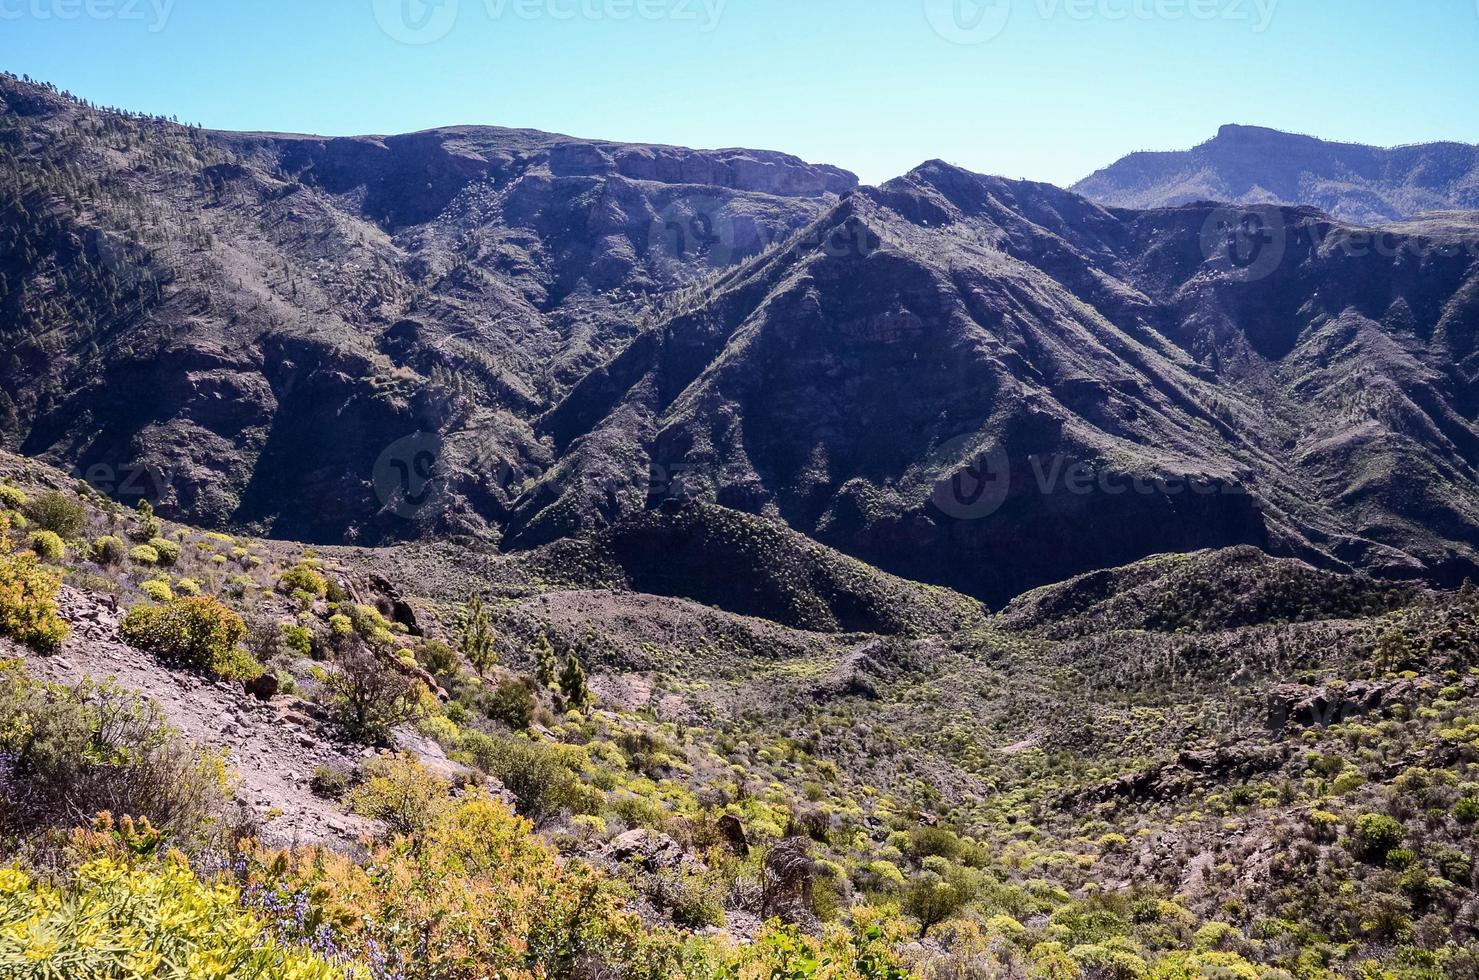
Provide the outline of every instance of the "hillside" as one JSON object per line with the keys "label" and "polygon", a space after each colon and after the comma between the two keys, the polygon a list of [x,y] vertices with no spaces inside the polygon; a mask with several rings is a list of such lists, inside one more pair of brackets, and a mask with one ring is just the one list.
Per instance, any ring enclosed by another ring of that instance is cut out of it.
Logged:
{"label": "hillside", "polygon": [[1313,206],[1344,222],[1368,225],[1404,220],[1429,212],[1479,209],[1479,146],[1455,143],[1420,144],[1391,148],[1332,142],[1260,127],[1227,125],[1215,137],[1187,151],[1135,152],[1075,184],[1072,189],[1095,201],[1115,207],[1156,208],[1203,201]]}
{"label": "hillside", "polygon": [[[118,506],[36,462],[0,455],[0,784],[0,850],[37,874],[0,877],[0,911],[69,871],[147,893],[160,873],[179,897],[208,881],[219,901],[263,930],[255,944],[339,968],[386,963],[432,979],[499,964],[509,975],[728,978],[778,975],[873,980],[1015,974],[1034,978],[1468,976],[1476,966],[1474,829],[1479,818],[1479,607],[1472,596],[1348,578],[1246,549],[1157,557],[1032,592],[994,619],[929,624],[911,635],[812,632],[672,598],[544,579],[529,556],[487,556],[438,579],[427,545],[329,549],[201,531]],[[240,650],[188,664],[168,637],[129,624],[187,608],[243,618]],[[364,678],[418,695],[370,731],[351,710]],[[172,937],[174,911],[158,896],[121,907]],[[60,927],[85,907],[40,900],[24,907]],[[469,638],[486,613],[495,657],[485,662]],[[56,845],[46,828],[71,828],[101,808],[111,811]],[[235,933],[195,929],[170,955]],[[71,634],[57,646],[45,640],[53,612]],[[0,937],[0,956],[46,953]],[[36,534],[60,526],[61,551]],[[81,900],[124,901],[96,887]]]}
{"label": "hillside", "polygon": [[[567,542],[681,534],[664,502],[718,505],[686,516],[714,526],[686,538],[691,567],[749,513],[892,573],[999,605],[1039,585],[1158,553],[1247,544],[1330,569],[1457,584],[1476,570],[1474,334],[1479,296],[1474,220],[1459,214],[1394,224],[1378,250],[1364,232],[1304,208],[1259,211],[1269,247],[1244,227],[1229,246],[1212,205],[1143,211],[1108,209],[1051,186],[983,177],[933,161],[879,188],[859,188],[849,174],[775,153],[630,145],[472,126],[398,137],[333,138],[212,132],[101,110],[38,85],[0,80],[5,355],[0,363],[0,445],[64,467],[126,503],[147,497],[165,517],[324,544],[441,540],[521,552]],[[650,577],[636,587],[683,593]]]}

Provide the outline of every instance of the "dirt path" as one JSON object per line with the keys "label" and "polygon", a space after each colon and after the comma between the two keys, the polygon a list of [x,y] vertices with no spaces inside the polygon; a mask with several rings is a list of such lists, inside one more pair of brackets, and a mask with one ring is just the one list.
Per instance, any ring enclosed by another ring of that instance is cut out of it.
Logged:
{"label": "dirt path", "polygon": [[315,768],[321,765],[348,768],[359,762],[364,750],[335,744],[314,719],[297,710],[297,700],[281,697],[264,704],[245,694],[241,687],[163,668],[151,656],[121,642],[118,630],[120,614],[107,602],[65,585],[59,598],[62,616],[72,625],[72,635],[59,653],[43,657],[0,638],[0,656],[18,656],[37,679],[71,683],[88,676],[101,681],[112,676],[122,686],[155,699],[169,723],[198,744],[225,749],[238,780],[237,799],[251,807],[266,824],[265,840],[278,844],[322,844],[343,848],[374,828],[333,802],[314,796],[308,784]]}

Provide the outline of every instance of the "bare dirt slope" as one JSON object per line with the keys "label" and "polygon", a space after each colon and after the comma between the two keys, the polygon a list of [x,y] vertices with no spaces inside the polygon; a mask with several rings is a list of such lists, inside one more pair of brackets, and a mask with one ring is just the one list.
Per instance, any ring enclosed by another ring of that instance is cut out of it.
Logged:
{"label": "bare dirt slope", "polygon": [[150,656],[122,642],[118,631],[120,615],[109,602],[66,586],[60,598],[63,615],[72,626],[72,635],[57,656],[43,656],[0,638],[0,656],[18,656],[35,678],[71,684],[88,677],[101,681],[112,677],[124,688],[141,692],[157,702],[168,721],[187,737],[203,745],[224,750],[237,781],[236,796],[263,820],[268,841],[342,845],[356,842],[372,825],[311,792],[309,782],[316,766],[352,767],[362,750],[336,745],[292,699],[279,697],[267,704],[248,696],[241,687],[162,667]]}

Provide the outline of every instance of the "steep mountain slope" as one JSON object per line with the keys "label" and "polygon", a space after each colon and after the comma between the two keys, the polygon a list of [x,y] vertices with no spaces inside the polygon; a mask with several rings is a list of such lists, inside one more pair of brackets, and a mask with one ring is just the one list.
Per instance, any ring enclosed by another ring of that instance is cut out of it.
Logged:
{"label": "steep mountain slope", "polygon": [[[1246,268],[1205,232],[1221,213],[1211,205],[1149,212],[1108,211],[1058,188],[987,178],[932,162],[899,180],[849,195],[795,243],[748,263],[717,282],[711,297],[638,338],[621,355],[580,383],[540,425],[565,455],[556,470],[518,503],[511,541],[532,543],[623,519],[662,498],[692,496],[771,516],[894,573],[1001,601],[1038,584],[1159,552],[1248,544],[1332,566],[1408,576],[1424,568],[1455,578],[1472,570],[1479,531],[1471,347],[1479,312],[1479,266],[1464,244],[1474,227],[1462,222],[1409,228],[1389,258],[1358,247],[1357,234],[1311,211],[1271,209],[1262,214],[1280,255],[1266,267]],[[650,469],[673,477],[658,484],[622,483],[622,474]]]}
{"label": "steep mountain slope", "polygon": [[[63,464],[120,498],[151,497],[165,514],[325,543],[447,537],[527,550],[574,537],[601,537],[634,587],[779,615],[785,622],[846,624],[851,612],[801,610],[778,577],[735,542],[768,540],[736,511],[776,521],[886,572],[1000,603],[1043,583],[1159,553],[1247,544],[1329,568],[1456,582],[1479,569],[1479,395],[1474,386],[1479,300],[1479,220],[1461,213],[1394,224],[1378,237],[1301,208],[1116,210],[1046,185],[987,178],[933,161],[879,188],[856,189],[850,175],[776,154],[595,143],[524,131],[468,128],[360,139],[213,133],[96,110],[41,87],[5,79],[0,144],[4,351],[0,356],[0,434],[9,448]],[[650,559],[658,545],[676,549],[669,567]]]}
{"label": "steep mountain slope", "polygon": [[1260,204],[1311,205],[1347,222],[1369,224],[1404,219],[1429,211],[1479,208],[1479,146],[1455,143],[1436,143],[1387,148],[1331,142],[1259,127],[1227,125],[1214,138],[1188,151],[1135,152],[1075,184],[1073,190],[1101,203],[1119,207],[1152,208],[1202,201]]}
{"label": "steep mountain slope", "polygon": [[[6,446],[70,466],[127,498],[149,494],[168,513],[322,540],[406,533],[375,488],[376,462],[397,440],[420,432],[461,434],[467,470],[454,475],[446,452],[442,507],[422,514],[425,531],[486,533],[503,504],[513,467],[546,458],[527,421],[659,312],[671,296],[811,220],[834,194],[856,186],[852,175],[775,153],[594,143],[534,132],[464,127],[399,137],[341,139],[206,132],[157,119],[100,111],[47,88],[0,78],[0,212],[0,438]],[[304,498],[318,501],[311,514],[293,505]]]}

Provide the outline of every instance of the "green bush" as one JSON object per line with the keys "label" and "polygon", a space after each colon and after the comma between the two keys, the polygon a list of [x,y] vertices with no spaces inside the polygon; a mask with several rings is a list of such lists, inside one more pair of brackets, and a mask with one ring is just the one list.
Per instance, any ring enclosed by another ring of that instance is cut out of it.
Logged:
{"label": "green bush", "polygon": [[417,662],[426,670],[434,675],[442,675],[448,673],[456,665],[457,655],[451,646],[438,640],[426,640],[417,645],[414,652]]}
{"label": "green bush", "polygon": [[150,580],[140,584],[140,589],[148,598],[161,603],[168,602],[174,598],[174,594],[168,583],[157,580]]}
{"label": "green bush", "polygon": [[188,596],[198,596],[202,594],[202,589],[199,583],[193,579],[189,578],[180,578],[175,585],[176,591],[180,594]]}
{"label": "green bush", "polygon": [[59,561],[65,557],[66,549],[61,537],[52,531],[42,530],[31,534],[28,541],[30,549],[41,559],[49,561]]}
{"label": "green bush", "polygon": [[1360,859],[1373,863],[1383,862],[1387,855],[1401,844],[1405,836],[1405,829],[1401,823],[1389,816],[1368,812],[1358,817],[1352,829],[1352,850]]}
{"label": "green bush", "polygon": [[159,562],[160,556],[154,548],[146,545],[139,545],[130,550],[129,556],[131,560],[137,564],[149,566],[156,566]]}
{"label": "green bush", "polygon": [[282,574],[278,581],[278,589],[282,592],[290,595],[296,592],[306,592],[317,598],[324,598],[328,591],[328,583],[315,567],[306,562],[301,562]]}
{"label": "green bush", "polygon": [[537,705],[536,699],[527,685],[518,681],[505,680],[489,695],[486,705],[486,712],[490,717],[503,722],[516,730],[527,728],[532,721]]}
{"label": "green bush", "polygon": [[0,508],[18,511],[22,511],[28,507],[30,500],[24,492],[10,485],[0,484]]}
{"label": "green bush", "polygon": [[202,754],[168,727],[155,704],[110,682],[100,684],[89,681],[73,686],[39,683],[28,678],[19,662],[0,662],[0,752],[7,760],[10,783],[0,802],[0,829],[14,832],[47,825],[71,827],[80,815],[107,811],[149,820],[157,830],[177,837],[200,838],[223,811],[226,797],[225,768],[219,756]]}
{"label": "green bush", "polygon": [[126,544],[121,538],[114,536],[103,536],[96,539],[93,544],[91,554],[94,561],[103,566],[116,566],[122,563],[128,555],[128,549]]}
{"label": "green bush", "polygon": [[328,670],[325,683],[330,695],[328,706],[336,722],[350,740],[371,745],[387,745],[395,728],[417,720],[424,715],[423,700],[424,687],[419,682],[403,675],[370,651],[356,649],[348,652]]}
{"label": "green bush", "polygon": [[147,541],[147,547],[153,548],[158,557],[158,564],[168,567],[175,565],[181,556],[181,546],[177,543],[158,536]]}
{"label": "green bush", "polygon": [[17,978],[114,978],[132,980],[155,977],[276,978],[280,980],[338,980],[345,972],[305,949],[281,942],[243,906],[234,888],[200,880],[179,856],[137,865],[107,855],[82,865],[59,887],[14,869],[0,870],[0,975]]}
{"label": "green bush", "polygon": [[64,538],[75,537],[86,525],[86,512],[81,502],[59,492],[52,491],[35,498],[25,509],[26,516],[41,529],[52,532]]}
{"label": "green bush", "polygon": [[282,625],[281,630],[282,643],[298,657],[308,657],[312,655],[313,645],[313,638],[312,631],[306,627],[294,625]]}
{"label": "green bush", "polygon": [[59,617],[56,599],[61,583],[61,576],[43,567],[35,556],[25,553],[14,555],[4,553],[4,544],[0,541],[0,634],[42,652],[54,651],[66,640],[69,630],[67,624]]}
{"label": "green bush", "polygon": [[126,642],[153,653],[164,663],[228,679],[249,679],[260,675],[263,669],[239,645],[246,637],[246,626],[240,616],[214,599],[206,597],[174,598],[161,606],[139,606],[129,611],[122,624],[122,634]]}
{"label": "green bush", "polygon": [[547,822],[566,810],[582,811],[593,808],[591,795],[586,790],[574,769],[557,749],[523,739],[495,739],[478,732],[468,732],[465,741],[465,749],[478,767],[497,777],[516,798],[518,812],[538,824]]}

